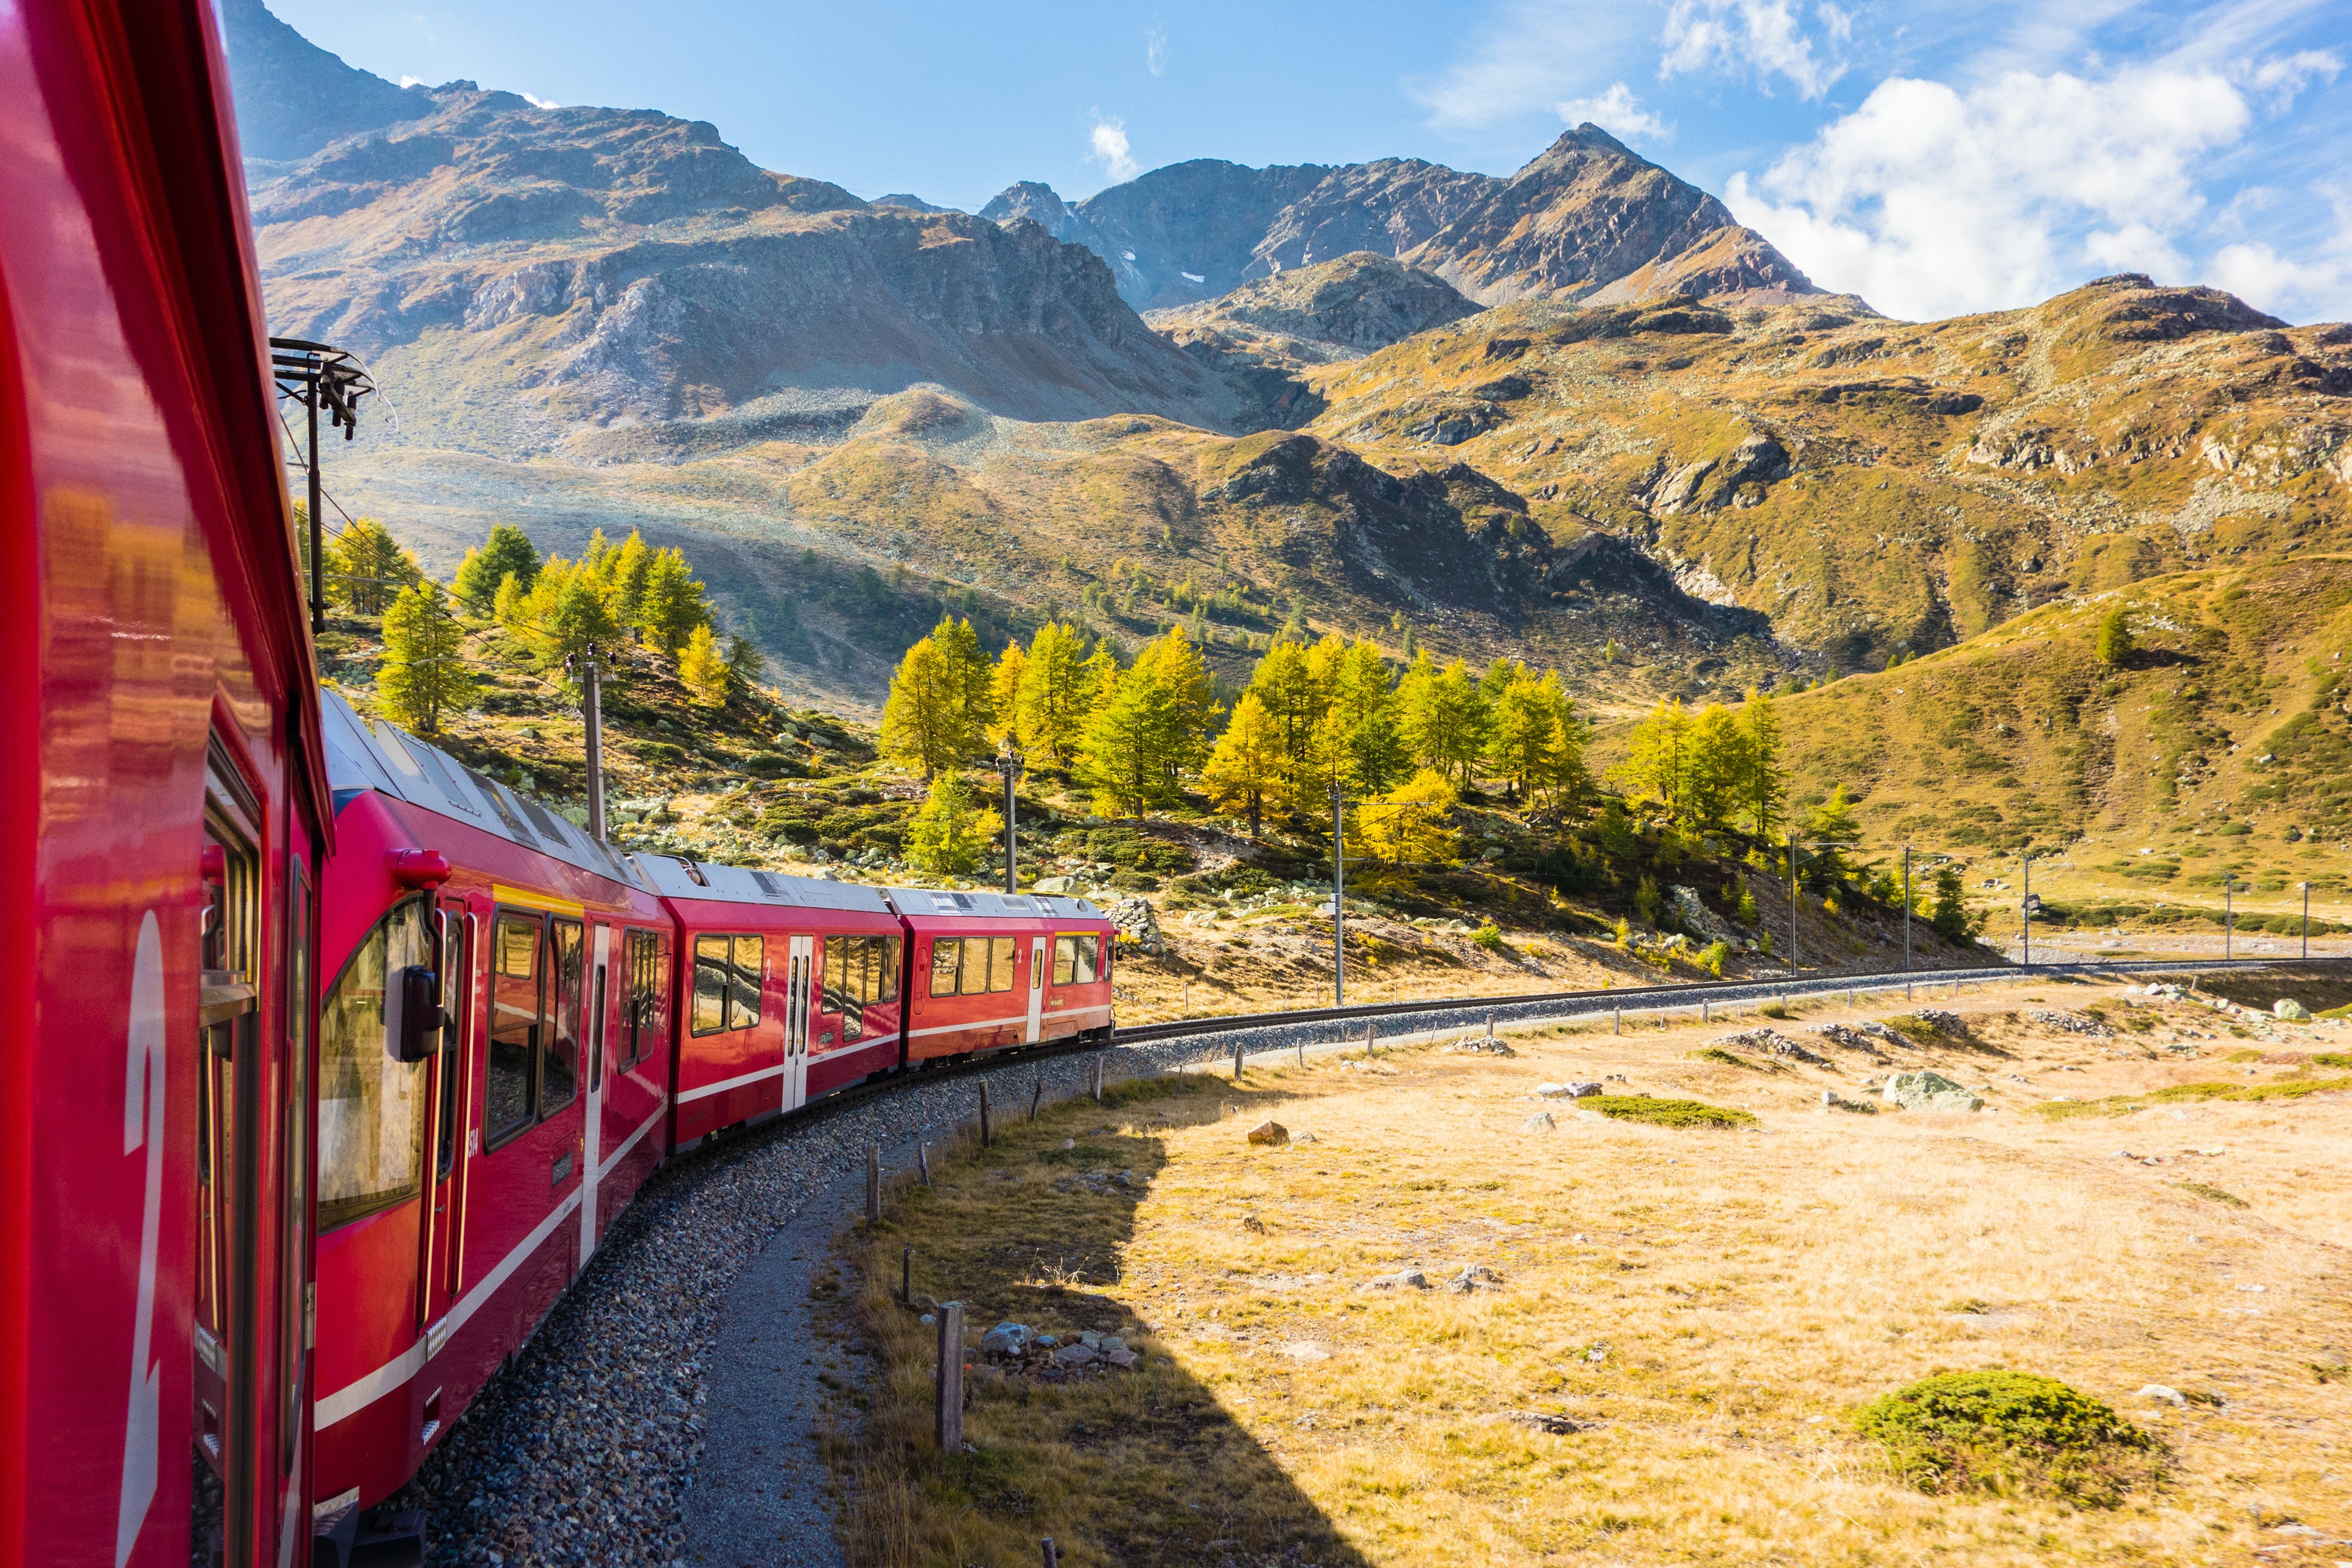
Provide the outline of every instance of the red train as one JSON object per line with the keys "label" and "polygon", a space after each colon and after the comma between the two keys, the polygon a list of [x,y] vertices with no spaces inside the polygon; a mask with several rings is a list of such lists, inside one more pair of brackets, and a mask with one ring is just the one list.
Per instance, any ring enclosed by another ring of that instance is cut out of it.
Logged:
{"label": "red train", "polygon": [[313,898],[332,826],[314,685],[241,173],[215,30],[198,0],[52,0],[0,8],[0,951],[13,956],[0,996],[0,1563],[275,1566],[308,1546]]}
{"label": "red train", "polygon": [[612,851],[564,819],[396,729],[367,722],[332,696],[323,707],[338,843],[325,877],[319,1044],[317,1522],[322,1563],[422,1522],[373,1517],[553,1304],[652,1171],[668,1155],[873,1077],[985,1050],[1110,1033],[1112,927],[1083,900],[881,889]]}

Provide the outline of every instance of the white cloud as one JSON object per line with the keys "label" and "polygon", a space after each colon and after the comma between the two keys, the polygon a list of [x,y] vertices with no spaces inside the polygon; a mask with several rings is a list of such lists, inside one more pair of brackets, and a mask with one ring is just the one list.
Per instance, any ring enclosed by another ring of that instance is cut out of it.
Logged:
{"label": "white cloud", "polygon": [[2305,50],[2288,56],[2273,58],[2252,64],[2244,76],[2250,85],[2271,99],[2274,110],[2284,110],[2299,92],[2315,78],[2332,82],[2343,68],[2341,60],[2330,51]]}
{"label": "white cloud", "polygon": [[1473,130],[1552,110],[1563,98],[1588,89],[1613,58],[1631,58],[1644,41],[1645,12],[1634,5],[1599,9],[1564,0],[1511,0],[1472,36],[1467,49],[1431,77],[1406,79],[1404,90],[1428,110],[1431,124],[1451,131]]}
{"label": "white cloud", "polygon": [[1100,163],[1113,182],[1123,182],[1132,178],[1139,172],[1139,166],[1132,155],[1123,119],[1101,115],[1098,111],[1090,133],[1091,149],[1087,161]]}
{"label": "white cloud", "polygon": [[2352,190],[2341,189],[2315,193],[2334,206],[2334,232],[2307,261],[2283,257],[2268,243],[2240,243],[2224,247],[2214,256],[2209,270],[2210,282],[2237,294],[2259,309],[2298,321],[2352,319]]}
{"label": "white cloud", "polygon": [[[1718,69],[1733,74],[1786,77],[1806,100],[1821,97],[1846,68],[1842,59],[1816,58],[1813,40],[1806,34],[1789,0],[1675,0],[1659,39],[1664,50],[1659,68],[1662,79],[1681,73]],[[1819,6],[1817,16],[1831,40],[1842,40],[1852,33],[1850,17],[1832,5]]]}
{"label": "white cloud", "polygon": [[526,91],[518,94],[533,106],[544,110],[551,110],[562,107],[561,104],[551,100],[543,100]]}
{"label": "white cloud", "polygon": [[1672,141],[1675,128],[1641,107],[1638,99],[1622,81],[1613,83],[1606,91],[1591,98],[1563,100],[1555,107],[1563,122],[1574,126],[1589,121],[1628,141]]}
{"label": "white cloud", "polygon": [[2203,215],[2196,167],[2206,151],[2238,142],[2252,118],[2239,90],[2215,72],[2143,68],[2094,81],[2064,73],[2011,72],[1963,93],[1938,82],[1896,78],[1883,82],[1862,105],[1776,162],[1759,182],[1736,174],[1725,195],[1741,221],[1759,229],[1824,287],[1856,292],[1896,315],[1925,318],[2032,303],[2100,271],[2143,270],[2178,280],[2185,269],[2179,244]]}
{"label": "white cloud", "polygon": [[399,79],[398,86],[404,89],[413,86],[425,85],[421,78],[404,74]]}
{"label": "white cloud", "polygon": [[1150,74],[1156,77],[1163,74],[1168,49],[1168,41],[1165,35],[1157,26],[1149,28],[1146,35],[1147,67]]}

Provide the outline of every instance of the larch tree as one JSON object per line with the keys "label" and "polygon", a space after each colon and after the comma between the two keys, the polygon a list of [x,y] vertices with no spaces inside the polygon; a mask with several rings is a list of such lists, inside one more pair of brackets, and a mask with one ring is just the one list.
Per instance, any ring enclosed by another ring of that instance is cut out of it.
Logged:
{"label": "larch tree", "polygon": [[679,678],[698,705],[711,709],[722,708],[730,696],[730,683],[728,662],[710,626],[707,625],[696,626],[679,658]]}
{"label": "larch tree", "polygon": [[1758,839],[1769,839],[1781,820],[1786,775],[1780,765],[1781,726],[1771,697],[1759,688],[1748,689],[1740,718],[1746,742],[1743,757],[1747,772],[1739,792],[1739,807],[1747,813],[1751,832]]}
{"label": "larch tree", "polygon": [[911,646],[894,672],[882,716],[880,744],[885,754],[919,771],[928,782],[965,760],[974,750],[963,700],[965,689],[960,673],[932,638],[926,637]]}
{"label": "larch tree", "polygon": [[1673,816],[1682,813],[1688,782],[1689,742],[1693,719],[1679,699],[1659,701],[1631,734],[1627,756],[1609,771],[1612,776],[1654,799]]}
{"label": "larch tree", "polygon": [[1375,858],[1391,865],[1451,863],[1458,854],[1457,837],[1449,822],[1460,795],[1451,777],[1435,768],[1423,768],[1399,789],[1360,805],[1356,816],[1356,840]]}
{"label": "larch tree", "polygon": [[634,625],[645,634],[646,639],[674,658],[683,649],[697,627],[710,625],[712,618],[705,585],[695,578],[681,552],[673,547],[655,552],[646,566],[645,580]]}
{"label": "larch tree", "polygon": [[908,825],[907,849],[908,861],[924,870],[945,875],[966,873],[978,866],[1003,833],[1003,817],[994,808],[976,803],[969,784],[961,773],[946,770],[932,780],[925,804],[914,813]]}
{"label": "larch tree", "polygon": [[1026,652],[1017,638],[1009,638],[992,669],[989,695],[991,721],[987,731],[990,740],[1020,744],[1019,696],[1022,680],[1028,661]]}
{"label": "larch tree", "polygon": [[558,677],[568,688],[573,683],[566,663],[583,654],[593,644],[609,647],[618,641],[623,629],[611,606],[603,584],[585,568],[553,556],[542,564],[529,591],[521,595],[511,624],[532,647],[542,669]]}
{"label": "larch tree", "polygon": [[2094,653],[2097,661],[2111,669],[2118,668],[2129,659],[2136,647],[2126,607],[2119,603],[2101,619],[2095,633]]}
{"label": "larch tree", "polygon": [[1252,837],[1260,836],[1266,806],[1284,805],[1286,776],[1280,729],[1256,691],[1244,692],[1205,765],[1202,778],[1213,802],[1221,810],[1245,812]]}
{"label": "larch tree", "polygon": [[748,695],[767,670],[768,658],[751,637],[733,634],[728,638],[725,665],[730,689],[736,693]]}
{"label": "larch tree", "polygon": [[1706,828],[1724,828],[1742,804],[1744,786],[1753,771],[1748,754],[1749,739],[1746,729],[1727,707],[1711,703],[1697,715],[1691,727],[1685,776],[1685,815]]}
{"label": "larch tree", "polygon": [[1084,635],[1075,626],[1049,622],[1038,629],[1026,653],[1014,700],[1013,726],[1024,752],[1059,769],[1071,766],[1092,705],[1093,691],[1100,685],[1099,673],[1088,673]]}
{"label": "larch tree", "polygon": [[1440,671],[1424,650],[1401,680],[1399,691],[1403,735],[1417,763],[1468,783],[1473,767],[1485,750],[1486,703],[1463,661],[1458,658]]}
{"label": "larch tree", "polygon": [[404,590],[424,580],[424,574],[413,555],[373,519],[364,515],[351,521],[339,535],[329,542],[326,564],[329,599],[363,616],[383,614]]}
{"label": "larch tree", "polygon": [[452,614],[441,585],[425,580],[403,589],[383,616],[385,654],[377,674],[376,691],[386,707],[404,726],[427,736],[438,733],[445,720],[471,709],[477,695],[476,682],[459,658],[464,631]]}
{"label": "larch tree", "polygon": [[1334,658],[1323,680],[1328,693],[1317,747],[1320,773],[1351,790],[1374,793],[1389,788],[1402,777],[1411,764],[1399,723],[1399,705],[1391,668],[1374,645],[1358,641]]}
{"label": "larch tree", "polygon": [[528,592],[541,565],[541,553],[520,528],[508,523],[493,524],[482,546],[467,551],[457,570],[454,584],[457,598],[477,615],[491,612],[500,584],[510,575],[517,580],[520,591]]}

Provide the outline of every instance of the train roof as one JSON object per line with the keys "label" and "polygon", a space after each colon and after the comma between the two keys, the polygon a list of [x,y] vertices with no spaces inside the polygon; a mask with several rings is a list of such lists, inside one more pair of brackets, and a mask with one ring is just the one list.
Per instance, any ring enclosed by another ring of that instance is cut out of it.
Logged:
{"label": "train roof", "polygon": [[362,718],[339,693],[322,692],[322,714],[330,786],[336,792],[362,788],[377,790],[576,867],[650,891],[659,891],[634,861],[593,838],[583,828],[467,766],[449,754],[394,727]]}
{"label": "train roof", "polygon": [[657,894],[665,898],[867,912],[889,916],[894,912],[879,889],[866,885],[783,874],[713,863],[689,862],[671,857],[638,852],[626,857]]}
{"label": "train roof", "polygon": [[911,917],[1004,918],[1008,919],[1104,918],[1100,910],[1088,900],[1075,898],[984,891],[962,891],[924,889],[891,888],[887,890],[891,902],[900,913]]}

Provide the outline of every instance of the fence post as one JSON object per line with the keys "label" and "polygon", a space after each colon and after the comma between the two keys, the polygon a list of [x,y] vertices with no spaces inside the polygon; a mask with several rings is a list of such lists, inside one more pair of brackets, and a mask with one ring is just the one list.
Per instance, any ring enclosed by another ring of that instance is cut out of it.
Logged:
{"label": "fence post", "polygon": [[1058,1568],[1058,1555],[1054,1538],[1043,1538],[1041,1544],[1044,1568]]}
{"label": "fence post", "polygon": [[1041,1103],[1043,1084],[1042,1070],[1034,1080],[1032,1100],[1027,1120],[1034,1122]]}
{"label": "fence post", "polygon": [[983,1148],[989,1147],[992,1141],[992,1125],[990,1098],[987,1081],[984,1078],[978,1083],[981,1134]]}
{"label": "fence post", "polygon": [[911,1304],[911,1245],[907,1245],[902,1248],[902,1278],[900,1298],[901,1304]]}
{"label": "fence post", "polygon": [[1710,1005],[1706,1000],[1703,1000],[1701,1011],[1703,1026],[1711,1022],[1711,1015]]}
{"label": "fence post", "polygon": [[932,1186],[931,1174],[928,1156],[928,1142],[919,1142],[919,1159],[922,1179],[927,1189]]}
{"label": "fence post", "polygon": [[1365,1048],[1368,1059],[1374,1054],[1375,1045],[1375,1024],[1368,1019],[1366,1024]]}
{"label": "fence post", "polygon": [[1495,1037],[1496,1014],[1490,1010],[1486,1016],[1486,1038],[1491,1042]]}
{"label": "fence post", "polygon": [[1097,1103],[1100,1104],[1103,1099],[1105,1069],[1102,1057],[1098,1053],[1092,1065],[1092,1095]]}
{"label": "fence post", "polygon": [[1612,1036],[1622,1034],[1622,1006],[1612,1007]]}
{"label": "fence post", "polygon": [[962,1447],[963,1364],[961,1361],[965,1309],[960,1301],[944,1303],[938,1309],[938,1370],[936,1397],[936,1426],[938,1440],[943,1456],[961,1455]]}
{"label": "fence post", "polygon": [[866,1170],[866,1224],[869,1231],[878,1227],[881,1213],[881,1152],[878,1143],[870,1144]]}
{"label": "fence post", "polygon": [[1244,1073],[1244,1049],[1237,1038],[1233,1047],[1233,1079],[1237,1083],[1241,1082]]}

